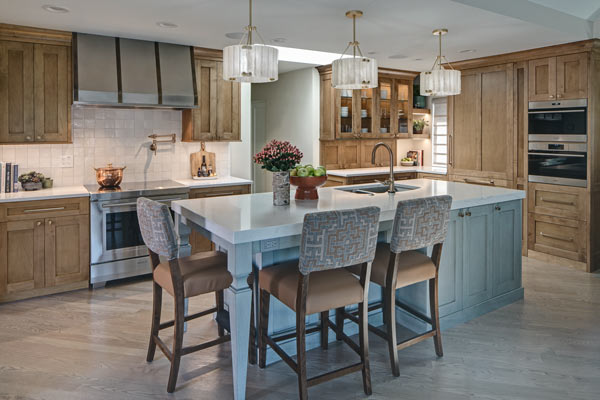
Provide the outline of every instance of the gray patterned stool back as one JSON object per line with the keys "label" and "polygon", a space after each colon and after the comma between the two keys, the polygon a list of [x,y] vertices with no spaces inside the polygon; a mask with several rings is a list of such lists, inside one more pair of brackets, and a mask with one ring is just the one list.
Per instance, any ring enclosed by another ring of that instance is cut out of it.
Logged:
{"label": "gray patterned stool back", "polygon": [[140,229],[145,245],[156,254],[166,257],[170,260],[177,258],[178,254],[178,241],[174,226],[168,206],[146,198],[140,197],[137,201],[137,212]]}
{"label": "gray patterned stool back", "polygon": [[372,262],[374,258],[377,242],[380,209],[376,207],[366,207],[358,209],[312,213],[305,215],[300,246],[299,269],[301,273],[305,275],[311,272],[345,267],[359,264]]}
{"label": "gray patterned stool back", "polygon": [[403,201],[398,203],[395,216],[390,247],[392,252],[396,253],[428,247],[438,243],[442,243],[446,238],[452,200],[451,196],[445,195],[433,197]]}

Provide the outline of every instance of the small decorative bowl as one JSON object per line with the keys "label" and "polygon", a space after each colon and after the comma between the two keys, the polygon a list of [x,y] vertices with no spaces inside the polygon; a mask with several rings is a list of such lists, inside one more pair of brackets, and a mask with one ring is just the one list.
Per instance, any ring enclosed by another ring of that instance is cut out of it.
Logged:
{"label": "small decorative bowl", "polygon": [[317,188],[323,185],[327,180],[327,175],[322,176],[314,176],[306,177],[290,176],[290,183],[297,187],[295,197],[296,200],[314,200],[318,199],[318,193]]}
{"label": "small decorative bowl", "polygon": [[408,162],[404,161],[401,161],[401,166],[414,166],[414,162],[412,161]]}
{"label": "small decorative bowl", "polygon": [[22,186],[25,191],[33,191],[42,189],[42,182],[25,182],[27,183],[22,183]]}

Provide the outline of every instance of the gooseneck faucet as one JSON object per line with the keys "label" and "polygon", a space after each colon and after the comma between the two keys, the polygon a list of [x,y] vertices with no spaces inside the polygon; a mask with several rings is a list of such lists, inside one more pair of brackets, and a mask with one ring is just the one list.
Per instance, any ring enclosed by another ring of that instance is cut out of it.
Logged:
{"label": "gooseneck faucet", "polygon": [[378,148],[382,146],[387,149],[389,154],[390,160],[389,164],[390,166],[390,171],[389,178],[383,182],[378,182],[384,185],[388,186],[388,193],[395,193],[396,189],[394,183],[394,173],[393,169],[394,167],[393,156],[393,152],[389,145],[383,142],[378,142],[374,147],[372,151],[372,155],[371,160],[372,164],[375,164],[376,156],[376,152]]}

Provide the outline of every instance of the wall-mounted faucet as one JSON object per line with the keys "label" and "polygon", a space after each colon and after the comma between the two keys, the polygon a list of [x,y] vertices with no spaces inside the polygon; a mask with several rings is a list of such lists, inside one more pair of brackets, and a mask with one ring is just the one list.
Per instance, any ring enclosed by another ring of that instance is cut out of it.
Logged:
{"label": "wall-mounted faucet", "polygon": [[[176,134],[170,134],[160,135],[154,134],[147,136],[152,139],[153,139],[152,143],[150,146],[150,150],[154,152],[154,155],[156,155],[157,148],[159,143],[176,143]],[[170,138],[166,140],[156,140],[159,138]]]}

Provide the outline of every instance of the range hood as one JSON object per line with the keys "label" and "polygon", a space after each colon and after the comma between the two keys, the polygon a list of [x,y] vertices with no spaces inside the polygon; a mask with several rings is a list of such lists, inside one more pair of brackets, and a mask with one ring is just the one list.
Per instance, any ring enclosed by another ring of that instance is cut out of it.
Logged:
{"label": "range hood", "polygon": [[197,94],[193,51],[192,47],[172,44],[78,33],[73,33],[73,70],[74,104],[83,105],[97,105],[119,107],[172,108],[197,108]]}

